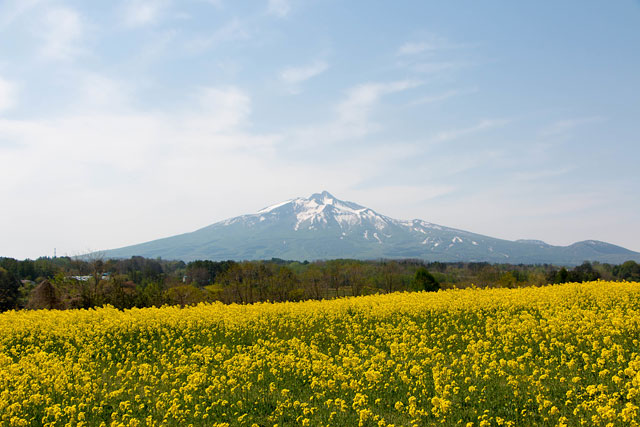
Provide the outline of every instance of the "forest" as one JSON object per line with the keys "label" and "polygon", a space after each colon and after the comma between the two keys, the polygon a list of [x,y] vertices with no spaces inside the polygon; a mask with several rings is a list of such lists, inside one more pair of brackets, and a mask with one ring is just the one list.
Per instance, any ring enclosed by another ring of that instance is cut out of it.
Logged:
{"label": "forest", "polygon": [[0,311],[16,309],[80,309],[109,305],[119,309],[168,305],[192,305],[204,302],[238,303],[243,304],[265,301],[293,301],[331,298],[403,291],[435,291],[442,289],[477,287],[491,287],[510,288],[598,280],[640,280],[640,265],[632,260],[619,265],[587,262],[569,269],[552,265],[519,265],[466,262],[444,263],[411,259],[399,260],[375,260],[365,261],[349,259],[303,262],[274,259],[262,261],[216,261],[202,260],[190,262],[134,257],[127,259],[105,259],[98,254],[87,257],[44,257],[33,260],[18,260],[11,258],[0,258]]}

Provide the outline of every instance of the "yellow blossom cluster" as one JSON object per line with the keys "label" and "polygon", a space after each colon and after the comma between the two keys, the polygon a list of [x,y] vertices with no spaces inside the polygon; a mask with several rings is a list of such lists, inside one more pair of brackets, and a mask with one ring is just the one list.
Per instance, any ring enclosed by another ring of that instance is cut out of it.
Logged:
{"label": "yellow blossom cluster", "polygon": [[120,311],[110,307],[89,310],[8,312],[0,315],[0,426],[420,426],[427,425],[504,426],[556,425],[634,426],[640,423],[640,283],[596,281],[534,288],[449,290],[435,293],[401,293],[322,301],[244,305],[203,304],[191,308],[163,307]]}

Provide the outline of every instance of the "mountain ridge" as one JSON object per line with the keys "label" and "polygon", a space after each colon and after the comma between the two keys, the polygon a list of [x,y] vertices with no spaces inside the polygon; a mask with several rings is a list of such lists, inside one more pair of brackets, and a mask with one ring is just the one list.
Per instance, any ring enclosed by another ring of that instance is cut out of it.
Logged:
{"label": "mountain ridge", "polygon": [[586,240],[566,246],[553,246],[539,240],[523,239],[512,241],[492,237],[431,223],[422,219],[402,220],[392,218],[353,202],[340,200],[326,190],[306,198],[299,197],[265,207],[253,214],[247,214],[220,221],[191,232],[130,246],[105,251],[107,257],[118,258],[136,255],[188,261],[199,259],[221,260],[225,259],[248,260],[278,258],[298,260],[315,260],[339,258],[371,259],[388,258],[415,258],[442,262],[465,261],[539,264],[544,263],[567,265],[579,264],[585,260],[615,263],[620,263],[630,259],[640,261],[640,254],[619,246],[594,240]]}

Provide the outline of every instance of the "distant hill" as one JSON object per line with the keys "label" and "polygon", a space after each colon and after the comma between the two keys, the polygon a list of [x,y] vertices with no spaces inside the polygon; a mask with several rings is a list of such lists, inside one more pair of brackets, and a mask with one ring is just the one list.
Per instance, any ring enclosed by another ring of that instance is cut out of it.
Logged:
{"label": "distant hill", "polygon": [[575,266],[586,260],[613,263],[621,263],[628,260],[640,261],[640,253],[600,241],[588,240],[565,246],[553,246],[539,240],[526,240],[508,241],[434,224],[421,220],[399,220],[388,217],[356,203],[340,200],[325,191],[306,198],[298,198],[273,205],[255,213],[228,219],[189,233],[106,251],[106,257],[119,258],[137,255],[151,258],[158,257],[188,261],[199,259],[221,260],[225,259],[248,260],[277,258],[297,260],[310,260],[344,258],[367,259],[392,258],[418,258],[433,261],[483,261],[501,263],[549,263]]}

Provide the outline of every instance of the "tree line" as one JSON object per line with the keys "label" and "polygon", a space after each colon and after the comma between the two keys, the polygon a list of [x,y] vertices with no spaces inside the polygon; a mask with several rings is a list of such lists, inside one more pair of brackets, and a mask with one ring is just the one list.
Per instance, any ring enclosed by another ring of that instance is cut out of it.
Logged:
{"label": "tree line", "polygon": [[345,259],[311,262],[288,261],[275,258],[267,261],[217,261],[201,260],[189,262],[133,257],[129,259],[105,259],[95,255],[87,258],[45,257],[34,260],[18,260],[11,258],[0,258],[0,310],[21,309],[58,309],[89,308],[108,304],[117,308],[146,307],[168,305],[190,305],[202,302],[249,303],[264,301],[295,301],[309,299],[322,299],[401,291],[431,291],[472,286],[485,287],[510,287],[539,286],[556,283],[589,281],[599,279],[640,281],[640,265],[633,261],[617,265],[586,262],[571,269],[549,265],[517,265],[476,262],[443,263],[409,259],[366,261]]}

